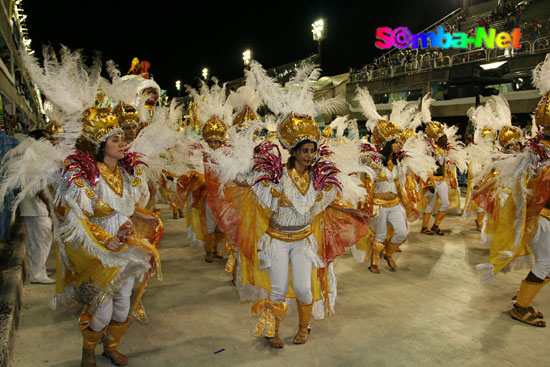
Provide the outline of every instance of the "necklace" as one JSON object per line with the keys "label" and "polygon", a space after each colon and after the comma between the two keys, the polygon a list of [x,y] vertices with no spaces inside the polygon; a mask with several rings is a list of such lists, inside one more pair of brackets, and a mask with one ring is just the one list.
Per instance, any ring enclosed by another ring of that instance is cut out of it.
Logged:
{"label": "necklace", "polygon": [[107,165],[101,162],[98,162],[97,165],[99,169],[101,175],[104,179],[108,185],[118,196],[122,197],[123,191],[123,183],[122,176],[119,169],[118,164],[115,168],[115,170],[113,173]]}
{"label": "necklace", "polygon": [[309,190],[310,182],[310,175],[308,170],[306,169],[303,174],[299,174],[295,168],[291,168],[293,169],[288,170],[289,177],[290,177],[293,183],[300,193],[305,196],[308,190]]}

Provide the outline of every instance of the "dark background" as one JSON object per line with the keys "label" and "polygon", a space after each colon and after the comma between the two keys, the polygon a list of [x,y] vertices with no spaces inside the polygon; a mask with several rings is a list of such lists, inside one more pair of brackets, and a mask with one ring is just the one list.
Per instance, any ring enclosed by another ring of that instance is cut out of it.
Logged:
{"label": "dark background", "polygon": [[226,2],[221,7],[210,1],[158,1],[148,2],[63,0],[59,1],[25,0],[23,4],[33,49],[41,56],[42,45],[50,44],[58,51],[60,43],[72,49],[83,49],[90,57],[96,50],[101,52],[103,60],[113,59],[124,75],[128,71],[133,57],[149,61],[151,65],[150,73],[163,89],[167,89],[169,95],[176,95],[175,81],[196,86],[203,67],[208,67],[210,75],[226,82],[243,76],[242,52],[248,48],[252,50],[253,58],[269,68],[304,58],[317,52],[317,42],[312,39],[311,24],[320,17],[326,21],[327,37],[322,43],[322,63],[323,75],[333,75],[348,72],[350,67],[360,68],[383,53],[374,46],[376,28],[383,26],[406,26],[415,34],[460,6],[462,0],[368,1],[259,1],[246,3]]}

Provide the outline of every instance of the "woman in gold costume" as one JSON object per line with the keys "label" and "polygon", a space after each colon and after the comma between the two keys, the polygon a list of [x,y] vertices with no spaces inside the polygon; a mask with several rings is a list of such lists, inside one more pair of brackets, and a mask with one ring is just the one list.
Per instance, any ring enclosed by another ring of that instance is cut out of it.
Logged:
{"label": "woman in gold costume", "polygon": [[[25,65],[31,76],[46,96],[64,112],[64,118],[60,123],[64,131],[57,139],[57,145],[50,147],[55,154],[41,158],[46,166],[51,167],[51,173],[42,179],[53,184],[54,235],[57,245],[57,264],[56,295],[51,303],[52,308],[77,302],[84,306],[79,324],[83,339],[82,367],[95,367],[95,345],[103,339],[104,355],[117,365],[126,365],[129,359],[116,349],[130,323],[130,310],[140,320],[146,320],[141,300],[149,278],[156,269],[160,278],[160,261],[157,249],[162,236],[163,226],[156,214],[136,206],[141,196],[144,179],[139,153],[127,153],[118,119],[110,107],[102,108],[97,105],[96,95],[100,81],[100,62],[89,68],[83,62],[80,53],[63,48],[60,60],[50,51],[45,53],[45,68],[41,68],[33,57],[24,54]],[[139,290],[132,306],[130,300],[134,284],[139,284]]]}

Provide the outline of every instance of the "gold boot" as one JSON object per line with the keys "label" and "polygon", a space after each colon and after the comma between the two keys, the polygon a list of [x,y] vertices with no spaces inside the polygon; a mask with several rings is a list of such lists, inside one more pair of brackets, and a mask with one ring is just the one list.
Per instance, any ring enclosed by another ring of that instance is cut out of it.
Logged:
{"label": "gold boot", "polygon": [[310,332],[310,322],[313,305],[313,301],[310,305],[305,305],[301,303],[297,300],[298,311],[299,319],[299,328],[297,333],[293,341],[294,344],[304,344],[307,342]]}
{"label": "gold boot", "polygon": [[509,311],[511,317],[521,322],[538,327],[546,327],[545,321],[544,321],[537,317],[536,312],[531,306],[531,304],[537,294],[548,281],[537,283],[531,282],[523,279],[513,309]]}
{"label": "gold boot", "polygon": [[482,231],[483,225],[483,221],[485,216],[485,212],[479,212],[478,214],[477,212],[477,217],[475,221],[477,228],[478,231]]}
{"label": "gold boot", "polygon": [[129,316],[125,322],[119,322],[112,320],[107,327],[103,338],[103,342],[104,350],[103,355],[111,360],[114,365],[121,366],[128,364],[128,357],[120,353],[116,349],[120,342],[121,338],[130,324],[131,320]]}
{"label": "gold boot", "polygon": [[433,213],[424,213],[423,218],[421,232],[423,234],[429,235],[433,235],[433,232],[428,229],[429,222],[431,218],[432,214]]}
{"label": "gold boot", "polygon": [[266,337],[267,340],[271,347],[276,348],[283,348],[284,344],[279,335],[280,318],[276,317],[275,318],[275,335],[272,337]]}
{"label": "gold boot", "polygon": [[370,264],[369,269],[372,273],[377,274],[381,273],[380,272],[378,266],[380,258],[380,254],[381,252],[384,248],[384,244],[380,242],[372,240],[372,245],[371,266]]}
{"label": "gold boot", "polygon": [[83,337],[83,347],[82,354],[81,367],[96,367],[95,358],[95,348],[98,342],[100,341],[105,329],[98,332],[93,331],[88,327],[80,329]]}
{"label": "gold boot", "polygon": [[206,254],[205,259],[206,262],[213,262],[213,260],[214,254],[213,254],[215,243],[215,234],[208,234],[206,238],[205,245],[205,250]]}
{"label": "gold boot", "polygon": [[398,267],[392,257],[392,256],[403,242],[402,242],[398,244],[392,243],[391,241],[387,241],[385,249],[384,258],[388,264],[388,267],[389,265],[391,271],[394,271],[398,269]]}
{"label": "gold boot", "polygon": [[435,219],[434,224],[431,229],[432,232],[438,235],[443,236],[444,234],[439,228],[439,226],[443,219],[447,214],[447,212],[440,212],[442,211],[438,212]]}

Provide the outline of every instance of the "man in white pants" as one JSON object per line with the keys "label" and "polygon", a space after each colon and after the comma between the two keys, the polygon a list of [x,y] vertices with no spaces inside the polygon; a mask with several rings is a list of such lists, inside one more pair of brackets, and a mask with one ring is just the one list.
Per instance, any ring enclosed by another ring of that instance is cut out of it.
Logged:
{"label": "man in white pants", "polygon": [[31,283],[48,284],[55,283],[55,280],[48,277],[46,270],[46,261],[49,254],[52,242],[52,222],[48,210],[44,195],[40,194],[23,200],[19,206],[20,214],[24,220],[26,228],[26,251]]}

